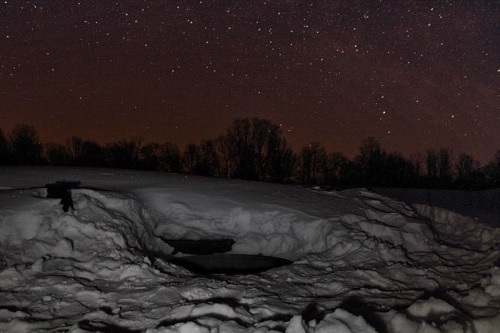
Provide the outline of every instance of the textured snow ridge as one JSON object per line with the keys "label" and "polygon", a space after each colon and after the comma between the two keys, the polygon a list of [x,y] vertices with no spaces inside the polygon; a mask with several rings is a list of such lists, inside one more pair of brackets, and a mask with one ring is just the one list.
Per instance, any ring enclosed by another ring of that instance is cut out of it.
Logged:
{"label": "textured snow ridge", "polygon": [[[494,265],[499,262],[499,229],[463,215],[427,205],[407,204],[362,189],[339,192],[323,192],[291,186],[211,179],[154,173],[74,169],[11,169],[0,176],[0,187],[7,189],[0,193],[0,331],[11,332],[277,332],[495,332],[500,322],[500,269]],[[162,239],[201,239],[232,238],[235,242],[230,253],[271,255],[292,260],[294,264],[251,275],[197,275],[167,261],[174,252]],[[73,189],[74,210],[64,213],[58,199],[41,199],[34,196],[44,196],[44,190],[21,191],[13,189],[38,184],[38,178],[48,182],[58,180],[78,180],[104,190]]]}

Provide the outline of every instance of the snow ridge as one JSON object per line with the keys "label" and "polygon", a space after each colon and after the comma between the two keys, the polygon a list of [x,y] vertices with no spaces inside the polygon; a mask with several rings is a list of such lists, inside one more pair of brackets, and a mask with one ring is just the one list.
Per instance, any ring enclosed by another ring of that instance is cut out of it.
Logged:
{"label": "snow ridge", "polygon": [[[33,198],[32,191],[19,191],[2,197],[0,211],[0,330],[12,332],[52,331],[60,329],[76,332],[100,331],[177,332],[210,332],[217,330],[232,332],[440,332],[493,332],[500,321],[500,269],[494,266],[499,260],[498,241],[499,229],[444,209],[423,205],[410,205],[362,189],[339,192],[324,192],[289,186],[185,177],[165,174],[135,173],[120,176],[108,171],[106,180],[114,191],[73,190],[74,211],[63,212],[58,200]],[[235,242],[230,253],[271,255],[293,260],[294,264],[255,275],[236,276],[220,275],[197,275],[162,259],[173,256],[173,249],[162,239],[232,238]],[[77,170],[79,179],[95,185],[103,174],[98,171]],[[0,186],[13,188],[18,185],[0,177]],[[49,177],[37,169],[38,177],[45,179]]]}

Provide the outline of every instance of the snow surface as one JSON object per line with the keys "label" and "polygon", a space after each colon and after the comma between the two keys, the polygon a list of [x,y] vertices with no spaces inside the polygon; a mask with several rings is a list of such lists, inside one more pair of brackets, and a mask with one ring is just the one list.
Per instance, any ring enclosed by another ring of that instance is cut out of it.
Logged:
{"label": "snow surface", "polygon": [[[477,216],[469,216],[410,200],[405,203],[362,189],[325,192],[294,186],[148,172],[118,170],[40,167],[2,167],[0,173],[0,331],[11,332],[386,332],[497,332],[500,322],[499,223],[481,223]],[[196,275],[165,260],[173,255],[173,249],[161,239],[205,239],[230,238],[235,240],[231,253],[268,255],[293,260],[294,264],[251,275]],[[58,199],[36,198],[45,195],[44,185],[58,180],[79,181],[89,189],[73,189],[74,211],[63,212]],[[489,214],[488,218],[498,222],[500,217]]]}

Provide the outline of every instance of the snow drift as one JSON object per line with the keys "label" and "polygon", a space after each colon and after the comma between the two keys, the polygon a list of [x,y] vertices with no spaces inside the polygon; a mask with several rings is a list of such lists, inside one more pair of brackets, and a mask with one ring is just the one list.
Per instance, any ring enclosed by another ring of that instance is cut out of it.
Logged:
{"label": "snow drift", "polygon": [[[87,332],[93,331],[154,332],[210,332],[213,328],[225,332],[471,332],[492,332],[500,322],[500,310],[499,229],[466,216],[424,204],[405,203],[362,189],[337,192],[323,192],[299,187],[135,171],[61,168],[1,168],[0,177],[0,331],[52,331]],[[166,260],[185,255],[174,251],[163,239],[233,239],[231,253],[271,256],[291,260],[293,264],[250,275],[197,275]],[[93,189],[73,189],[72,194],[75,209],[63,213],[59,200],[36,198],[44,195],[44,184],[58,180],[77,181]],[[23,190],[19,188],[38,186],[38,190]]]}

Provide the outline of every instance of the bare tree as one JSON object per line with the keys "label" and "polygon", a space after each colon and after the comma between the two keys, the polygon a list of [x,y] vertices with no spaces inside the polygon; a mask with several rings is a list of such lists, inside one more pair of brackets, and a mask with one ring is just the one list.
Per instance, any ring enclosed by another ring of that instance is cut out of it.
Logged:
{"label": "bare tree", "polygon": [[339,152],[328,153],[327,166],[327,183],[331,185],[339,185],[343,179],[345,174],[344,170],[349,160],[346,156]]}
{"label": "bare tree", "polygon": [[479,167],[479,162],[474,159],[471,155],[463,153],[461,153],[458,158],[458,160],[456,166],[455,165],[457,172],[457,177],[463,179],[468,177],[472,173]]}
{"label": "bare tree", "polygon": [[422,165],[424,160],[424,156],[419,152],[416,152],[412,154],[410,158],[410,162],[414,165],[415,171],[414,175],[415,177],[415,184],[419,182],[422,175]]}
{"label": "bare tree", "polygon": [[106,145],[106,154],[108,165],[112,167],[133,169],[139,167],[139,161],[140,141],[132,140],[124,140],[116,142]]}
{"label": "bare tree", "polygon": [[258,178],[257,172],[255,166],[255,153],[252,140],[252,125],[249,119],[236,119],[229,128],[227,134],[228,143],[229,143],[231,151],[231,155],[234,160],[235,168],[233,177],[237,178],[254,180]]}
{"label": "bare tree", "polygon": [[84,140],[80,137],[74,136],[73,137],[66,139],[66,147],[69,154],[72,160],[72,164],[79,165],[83,164],[82,163],[83,147]]}
{"label": "bare tree", "polygon": [[322,173],[325,169],[325,165],[327,160],[327,155],[325,149],[321,146],[319,142],[314,142],[302,148],[300,154],[300,178],[302,183],[310,185],[317,184],[321,181],[322,177]]}
{"label": "bare tree", "polygon": [[69,154],[65,146],[57,143],[49,143],[45,145],[45,153],[48,159],[48,162],[52,165],[67,165],[70,163],[71,159]]}
{"label": "bare tree", "polygon": [[139,151],[139,157],[141,169],[148,170],[160,170],[160,159],[161,151],[159,143],[150,143],[141,147]]}
{"label": "bare tree", "polygon": [[233,152],[231,148],[231,143],[229,139],[226,135],[221,135],[215,139],[215,147],[219,163],[218,176],[222,178],[229,178],[232,176],[235,167],[233,161],[234,161],[233,156]]}
{"label": "bare tree", "polygon": [[42,144],[39,140],[36,130],[33,126],[25,124],[17,124],[10,135],[10,142],[12,149],[12,156],[14,164],[37,164],[41,163]]}
{"label": "bare tree", "polygon": [[282,138],[279,131],[271,132],[271,134],[268,151],[269,157],[269,177],[272,182],[280,182],[288,181],[291,177],[293,173],[295,165],[296,157],[293,151],[289,146],[285,138]]}
{"label": "bare tree", "polygon": [[178,173],[182,172],[181,158],[181,154],[179,148],[175,144],[167,143],[161,146],[161,154],[160,159],[161,165],[161,169],[165,171],[170,172]]}
{"label": "bare tree", "polygon": [[9,155],[10,155],[8,143],[7,139],[4,134],[4,133],[0,128],[0,165],[4,165],[9,163]]}
{"label": "bare tree", "polygon": [[197,173],[201,175],[208,176],[213,176],[219,174],[219,167],[220,169],[218,157],[216,150],[216,146],[213,140],[203,140],[200,146],[200,161],[198,167]]}
{"label": "bare tree", "polygon": [[404,157],[401,153],[395,152],[391,152],[386,155],[383,168],[383,179],[382,184],[386,186],[402,186],[407,187],[415,185],[418,180],[418,174],[416,170],[416,166],[412,162],[412,161]]}
{"label": "bare tree", "polygon": [[361,175],[363,181],[369,184],[381,184],[382,180],[382,173],[384,162],[386,157],[386,153],[382,149],[380,144],[374,137],[369,137],[367,140],[363,141],[359,149],[360,149],[359,155],[357,156],[356,160],[359,164],[361,168]]}
{"label": "bare tree", "polygon": [[275,142],[271,142],[279,133],[279,127],[268,120],[256,118],[252,122],[252,129],[251,146],[255,159],[255,171],[259,180],[265,180],[269,172],[270,156],[270,149],[275,148],[270,146]]}
{"label": "bare tree", "polygon": [[479,166],[479,162],[474,159],[470,154],[461,153],[458,157],[457,163],[455,165],[457,176],[455,180],[455,184],[458,188],[463,189],[472,189],[481,185],[480,173],[478,172]]}
{"label": "bare tree", "polygon": [[193,174],[197,173],[197,169],[199,166],[200,161],[201,157],[200,148],[195,144],[191,143],[186,146],[186,148],[184,152],[183,151],[182,160],[186,173]]}
{"label": "bare tree", "polygon": [[106,159],[106,154],[104,148],[97,143],[86,139],[83,143],[82,148],[80,160],[80,165],[94,167],[101,166],[105,165]]}
{"label": "bare tree", "polygon": [[441,187],[449,187],[452,181],[453,176],[452,169],[451,154],[451,150],[447,148],[441,148],[439,152],[439,158],[438,162],[439,170],[439,182]]}
{"label": "bare tree", "polygon": [[428,183],[428,185],[434,186],[437,181],[437,179],[439,175],[439,156],[437,152],[429,148],[426,152],[426,175]]}
{"label": "bare tree", "polygon": [[495,155],[492,161],[486,165],[485,170],[486,175],[487,179],[490,184],[491,187],[498,188],[500,187],[500,150],[498,150]]}

